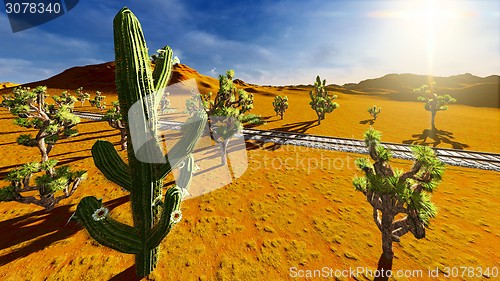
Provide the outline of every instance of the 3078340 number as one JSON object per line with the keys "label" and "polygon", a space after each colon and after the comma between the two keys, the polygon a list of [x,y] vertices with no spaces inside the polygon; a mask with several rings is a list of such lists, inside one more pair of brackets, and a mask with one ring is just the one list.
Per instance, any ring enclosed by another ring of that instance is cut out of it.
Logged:
{"label": "3078340 number", "polygon": [[46,4],[42,3],[35,3],[26,2],[22,3],[6,3],[6,13],[9,14],[13,13],[14,14],[38,14],[53,13],[57,14],[61,12],[61,7],[60,3],[50,3]]}
{"label": "3078340 number", "polygon": [[481,278],[484,276],[493,277],[495,278],[499,276],[499,269],[496,267],[485,267],[487,268],[479,267],[462,266],[458,267],[444,267],[444,275],[446,279],[451,277],[455,278],[460,277],[477,278]]}

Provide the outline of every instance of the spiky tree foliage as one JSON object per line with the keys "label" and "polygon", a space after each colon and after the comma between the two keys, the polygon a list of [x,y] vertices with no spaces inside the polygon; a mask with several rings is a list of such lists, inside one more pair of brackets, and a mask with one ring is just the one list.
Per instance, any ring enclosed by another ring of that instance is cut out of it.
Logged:
{"label": "spiky tree foliage", "polygon": [[122,113],[120,109],[120,105],[118,101],[113,101],[112,103],[113,107],[106,112],[102,119],[108,122],[108,123],[111,127],[119,130],[120,131],[120,135],[121,137],[120,142],[122,150],[126,150],[127,148],[127,136],[126,129],[125,125],[123,121],[123,117]]}
{"label": "spiky tree foliage", "polygon": [[373,120],[376,120],[381,111],[381,107],[376,107],[378,106],[374,105],[368,109],[369,114],[373,117]]}
{"label": "spiky tree foliage", "polygon": [[[181,220],[180,206],[183,192],[191,180],[194,164],[192,152],[206,125],[206,114],[194,114],[181,129],[182,137],[166,154],[158,138],[157,97],[155,92],[166,87],[171,70],[171,60],[172,52],[169,46],[163,48],[166,60],[157,62],[153,73],[150,67],[150,62],[145,41],[139,21],[129,9],[123,8],[114,19],[114,34],[117,90],[124,124],[129,137],[127,146],[128,164],[121,159],[111,143],[104,141],[97,141],[92,148],[92,155],[96,166],[107,178],[130,192],[130,196],[134,225],[130,226],[117,221],[110,217],[108,210],[97,197],[84,197],[77,207],[76,218],[99,243],[121,252],[135,255],[136,273],[141,277],[148,275],[157,265],[159,257],[159,245],[175,224]],[[175,167],[181,167],[177,184],[167,189],[166,193],[163,197],[163,180]],[[141,145],[132,141],[142,140],[143,136],[147,141]],[[129,120],[129,110],[135,112]]]}
{"label": "spiky tree foliage", "polygon": [[326,80],[321,81],[320,75],[318,75],[314,84],[314,89],[309,93],[311,100],[310,105],[312,109],[316,112],[318,120],[318,124],[321,124],[321,120],[325,119],[326,113],[332,113],[335,109],[339,108],[339,104],[332,101],[338,97],[335,95],[329,95],[326,86]]}
{"label": "spiky tree foliage", "polygon": [[90,100],[90,94],[83,92],[83,87],[80,87],[75,91],[76,93],[77,100],[81,102],[81,106],[83,107],[86,100]]}
{"label": "spiky tree foliage", "polygon": [[3,94],[2,97],[2,99],[1,106],[8,109],[10,112],[11,108],[10,106],[12,105],[11,99],[12,101],[12,98],[13,100],[12,95]]}
{"label": "spiky tree foliage", "polygon": [[449,95],[440,95],[436,93],[437,89],[435,81],[427,85],[422,85],[421,87],[414,89],[414,92],[418,94],[418,100],[425,102],[424,108],[431,113],[431,127],[432,131],[436,131],[435,122],[435,116],[438,111],[448,110],[448,104],[456,102],[456,100]]}
{"label": "spiky tree foliage", "polygon": [[274,99],[273,104],[274,110],[276,113],[276,115],[279,115],[281,119],[283,119],[286,109],[288,109],[288,100],[287,96],[276,96]]}
{"label": "spiky tree foliage", "polygon": [[90,100],[89,101],[91,105],[92,106],[102,111],[103,110],[106,108],[106,102],[104,101],[106,97],[107,96],[101,95],[103,94],[99,91],[96,91],[96,95],[95,95],[94,99]]}
{"label": "spiky tree foliage", "polygon": [[[51,210],[63,199],[70,197],[76,190],[80,184],[87,176],[87,171],[80,171],[72,172],[68,166],[63,166],[53,169],[58,162],[52,159],[42,163],[35,162],[25,164],[19,168],[11,171],[4,180],[10,183],[7,187],[0,189],[0,201],[15,201],[28,204],[35,204],[43,207],[47,210]],[[38,196],[24,196],[23,192],[38,191]],[[32,183],[34,174],[44,174],[34,178],[34,186]]]}
{"label": "spiky tree foliage", "polygon": [[[444,165],[437,157],[432,149],[424,146],[415,146],[411,148],[415,158],[412,168],[407,172],[398,169],[394,169],[390,166],[391,152],[380,144],[381,133],[373,129],[369,129],[364,135],[365,142],[368,148],[370,157],[374,162],[370,162],[368,158],[357,159],[355,163],[364,173],[363,177],[355,177],[353,183],[356,190],[363,193],[373,209],[373,218],[377,227],[382,232],[382,244],[383,256],[388,260],[392,261],[393,255],[392,243],[400,241],[400,237],[410,232],[418,239],[425,238],[425,228],[429,225],[430,219],[436,216],[436,207],[431,201],[431,194],[437,187],[441,181],[444,171]],[[397,215],[404,215],[396,220]]]}
{"label": "spiky tree foliage", "polygon": [[37,146],[41,154],[41,162],[46,162],[57,140],[64,137],[70,137],[76,135],[77,131],[74,127],[80,122],[80,118],[72,113],[73,103],[61,99],[57,104],[47,104],[45,100],[47,96],[46,92],[47,88],[43,86],[39,86],[34,89],[26,88],[15,88],[9,96],[3,102],[10,108],[11,113],[17,117],[14,121],[16,125],[27,128],[36,128],[38,132],[35,137],[28,135],[21,135],[17,140],[19,144],[29,146]]}
{"label": "spiky tree foliage", "polygon": [[204,94],[196,94],[193,98],[186,101],[186,107],[188,112],[200,109],[204,109],[209,117],[209,129],[213,140],[221,145],[222,154],[221,159],[222,164],[227,164],[227,146],[231,138],[243,129],[242,121],[245,117],[245,113],[253,108],[253,102],[254,98],[253,94],[247,92],[241,89],[237,89],[233,82],[234,74],[234,70],[228,70],[225,75],[219,75],[219,90],[213,100],[212,93]]}
{"label": "spiky tree foliage", "polygon": [[64,91],[58,96],[56,95],[52,96],[52,98],[57,106],[60,107],[64,106],[62,105],[68,106],[68,108],[72,111],[77,100],[77,98],[73,96],[66,91]]}

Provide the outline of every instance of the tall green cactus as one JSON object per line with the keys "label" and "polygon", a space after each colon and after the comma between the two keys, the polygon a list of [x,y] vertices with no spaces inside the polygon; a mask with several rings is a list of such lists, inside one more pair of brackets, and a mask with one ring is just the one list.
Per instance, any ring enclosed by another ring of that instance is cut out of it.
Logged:
{"label": "tall green cactus", "polygon": [[[139,21],[129,9],[125,7],[115,17],[114,26],[116,81],[120,106],[124,113],[123,117],[128,136],[128,165],[121,159],[111,143],[106,141],[97,141],[92,148],[92,155],[96,166],[107,178],[130,192],[134,225],[130,226],[119,222],[111,218],[100,200],[94,197],[84,197],[77,207],[76,216],[79,222],[85,226],[91,236],[102,244],[116,250],[135,255],[137,276],[146,277],[155,267],[158,261],[159,244],[164,239],[171,229],[181,219],[180,205],[184,190],[192,177],[192,152],[205,127],[207,120],[206,114],[194,114],[182,128],[182,136],[178,143],[170,149],[168,157],[164,152],[157,136],[157,97],[155,91],[166,87],[171,70],[172,50],[168,46],[162,49],[164,53],[161,60],[156,63],[154,73],[152,72],[146,45]],[[180,171],[179,184],[169,188],[162,201],[163,178],[179,165]],[[138,129],[140,133],[150,137],[150,141],[140,147],[132,141]],[[129,123],[129,110],[134,104],[139,105],[143,114],[138,120],[136,115]],[[146,153],[153,158],[160,153],[163,163],[146,163],[139,153]]]}

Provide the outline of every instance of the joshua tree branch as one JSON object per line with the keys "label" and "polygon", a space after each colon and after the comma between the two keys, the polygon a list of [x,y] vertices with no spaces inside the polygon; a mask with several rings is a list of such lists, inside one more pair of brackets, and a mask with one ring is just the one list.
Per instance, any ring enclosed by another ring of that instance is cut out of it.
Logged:
{"label": "joshua tree branch", "polygon": [[383,209],[383,203],[381,198],[373,192],[368,192],[367,195],[367,201],[371,204],[373,208],[380,210]]}
{"label": "joshua tree branch", "polygon": [[400,177],[400,181],[403,182],[407,180],[405,179],[412,178],[413,178],[420,170],[422,166],[422,163],[418,161],[412,166],[411,170],[405,173]]}
{"label": "joshua tree branch", "polygon": [[373,208],[373,218],[379,230],[382,231],[382,228],[380,216],[377,209],[375,208]]}

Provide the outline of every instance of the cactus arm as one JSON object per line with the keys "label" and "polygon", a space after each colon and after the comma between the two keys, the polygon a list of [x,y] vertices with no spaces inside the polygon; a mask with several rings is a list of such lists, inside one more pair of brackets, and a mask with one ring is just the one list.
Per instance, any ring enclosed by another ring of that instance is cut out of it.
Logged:
{"label": "cactus arm", "polygon": [[175,223],[171,218],[173,212],[179,210],[181,202],[183,195],[180,187],[176,186],[169,189],[165,195],[165,201],[163,210],[160,221],[151,231],[149,236],[148,236],[146,244],[153,247],[157,247],[170,231]]}
{"label": "cactus arm", "polygon": [[168,152],[169,157],[165,156],[167,163],[161,165],[157,178],[162,179],[174,168],[180,163],[184,160],[187,155],[191,154],[198,140],[202,135],[205,129],[207,122],[208,118],[205,113],[201,113],[193,116],[183,125],[182,132],[182,137]]}
{"label": "cactus arm", "polygon": [[92,154],[94,162],[96,166],[104,175],[107,179],[119,185],[128,191],[130,191],[132,187],[129,168],[127,164],[123,161],[116,151],[111,143],[107,141],[98,140],[92,147]]}
{"label": "cactus arm", "polygon": [[184,166],[180,169],[179,176],[176,182],[183,192],[186,193],[190,183],[192,179],[195,166],[194,156],[191,154],[186,157]]}
{"label": "cactus arm", "polygon": [[168,46],[166,46],[160,50],[164,53],[157,59],[153,73],[153,77],[156,96],[155,99],[155,108],[159,108],[158,107],[162,99],[171,76],[172,60],[172,49]]}
{"label": "cactus arm", "polygon": [[82,199],[78,205],[76,212],[76,216],[78,220],[87,230],[91,236],[100,243],[115,250],[126,253],[135,254],[139,253],[141,249],[137,233],[134,228],[114,220],[108,216],[101,220],[95,220],[92,216],[96,210],[102,206],[101,201],[91,195]]}
{"label": "cactus arm", "polygon": [[157,94],[162,94],[156,100],[157,106],[161,100],[163,93],[164,95],[164,90],[168,85],[170,79],[172,66],[172,57],[173,53],[171,48],[168,46],[166,46],[161,49],[162,54],[158,58],[155,64],[155,68],[153,72],[154,87]]}

